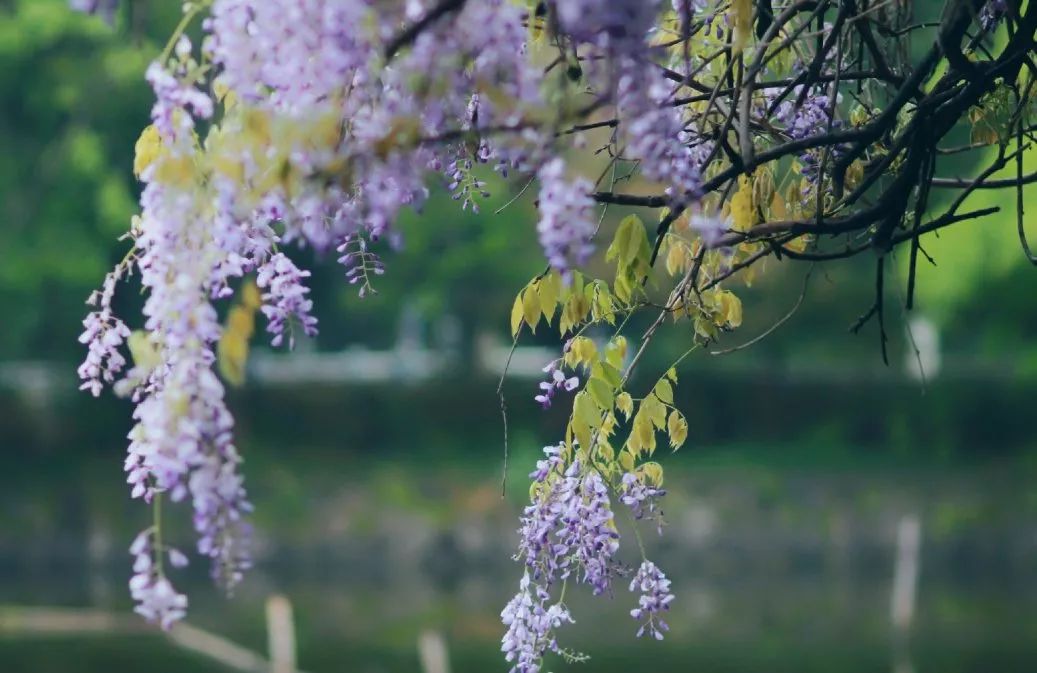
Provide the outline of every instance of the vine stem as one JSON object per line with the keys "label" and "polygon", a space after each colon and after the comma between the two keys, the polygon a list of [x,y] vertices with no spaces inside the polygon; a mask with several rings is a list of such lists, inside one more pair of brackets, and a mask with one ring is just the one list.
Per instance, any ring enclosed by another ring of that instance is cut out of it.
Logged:
{"label": "vine stem", "polygon": [[153,531],[155,543],[153,547],[154,560],[157,574],[160,576],[164,575],[162,560],[162,542],[161,519],[161,510],[162,496],[161,492],[157,492],[154,497],[153,502]]}
{"label": "vine stem", "polygon": [[176,43],[185,31],[192,20],[204,9],[211,4],[211,0],[201,0],[192,4],[190,9],[186,12],[178,23],[158,58],[158,62],[164,64],[169,58]]}

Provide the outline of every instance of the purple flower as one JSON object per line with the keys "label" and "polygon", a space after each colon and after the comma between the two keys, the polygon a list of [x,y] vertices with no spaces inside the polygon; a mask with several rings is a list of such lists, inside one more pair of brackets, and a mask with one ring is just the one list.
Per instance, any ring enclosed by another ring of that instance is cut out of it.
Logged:
{"label": "purple flower", "polygon": [[150,622],[157,623],[165,630],[169,630],[175,622],[183,618],[186,613],[187,597],[177,592],[156,563],[155,555],[162,551],[154,548],[154,530],[149,528],[138,535],[130,546],[130,553],[134,556],[133,575],[129,583],[132,598],[136,602],[135,611]]}
{"label": "purple flower", "polygon": [[533,398],[545,409],[550,408],[554,396],[558,390],[563,389],[570,393],[580,385],[578,376],[566,377],[560,367],[560,360],[554,360],[541,370],[548,374],[548,380],[540,383],[539,387],[542,392]]}
{"label": "purple flower", "polygon": [[528,475],[537,483],[544,483],[551,472],[560,472],[560,468],[563,463],[561,453],[564,445],[555,445],[542,448],[546,458],[538,461],[537,460],[536,469]]}
{"label": "purple flower", "polygon": [[101,15],[107,23],[111,24],[114,22],[115,14],[119,4],[119,0],[69,0],[69,5],[72,10],[94,15]]}
{"label": "purple flower", "polygon": [[553,631],[563,625],[574,621],[566,607],[560,603],[545,607],[550,598],[549,593],[542,587],[531,582],[528,572],[521,578],[519,591],[501,613],[502,623],[508,628],[502,639],[501,651],[505,653],[505,660],[512,664],[511,673],[538,673],[541,668],[543,655],[548,651],[559,651]]}
{"label": "purple flower", "polygon": [[364,297],[370,292],[375,292],[371,282],[371,277],[385,274],[385,266],[378,254],[370,251],[366,239],[359,235],[347,235],[337,249],[341,255],[337,261],[345,267],[347,281],[352,285],[360,285],[359,296]]}
{"label": "purple flower", "polygon": [[672,97],[672,89],[652,63],[636,57],[623,57],[619,63],[619,74],[616,84],[616,99],[622,122],[621,127],[627,143],[625,155],[641,161],[641,169],[646,178],[666,184],[666,193],[675,205],[683,205],[700,198],[701,164],[708,155],[712,144],[702,141],[692,144],[693,138],[687,131],[679,109],[669,104]]}
{"label": "purple flower", "polygon": [[696,232],[707,246],[714,246],[730,228],[730,223],[726,220],[718,216],[713,216],[707,215],[696,209],[689,216],[688,221],[688,225],[691,230]]}
{"label": "purple flower", "polygon": [[669,610],[670,603],[674,600],[674,595],[670,591],[670,582],[662,571],[657,568],[654,563],[645,559],[639,568],[630,585],[630,592],[640,592],[638,607],[631,610],[631,616],[636,620],[644,622],[637,632],[638,638],[647,633],[662,641],[664,632],[669,630],[667,623],[661,618],[661,614]]}
{"label": "purple flower", "polygon": [[[842,127],[842,121],[833,118],[835,107],[840,100],[838,94],[834,101],[825,91],[805,93],[802,85],[795,88],[791,94],[791,100],[783,101],[776,110],[777,119],[785,124],[787,133],[794,139],[800,139],[826,132],[830,125],[835,131]],[[800,154],[801,173],[809,185],[816,186],[821,178],[821,161],[824,149],[811,149]],[[835,145],[830,148],[832,155],[832,161],[845,151],[845,145]],[[808,197],[813,190],[804,186],[804,198]]]}
{"label": "purple flower", "polygon": [[642,45],[659,11],[660,0],[564,0],[555,4],[559,26],[574,39],[605,45],[630,42],[635,46]]}
{"label": "purple flower", "polygon": [[657,500],[666,494],[665,490],[648,485],[642,477],[628,472],[623,475],[619,491],[621,501],[630,508],[636,519],[643,519],[646,515],[646,508],[649,516],[655,513],[657,506]]}
{"label": "purple flower", "polygon": [[80,386],[80,390],[89,390],[94,397],[99,396],[104,384],[112,384],[117,374],[121,372],[127,361],[119,351],[120,347],[130,335],[130,331],[121,320],[112,316],[108,308],[98,311],[89,313],[83,323],[85,330],[79,338],[80,343],[88,344],[88,355],[77,371],[84,383]]}
{"label": "purple flower", "polygon": [[980,12],[979,19],[982,27],[984,31],[989,31],[995,28],[1008,12],[1008,5],[1007,0],[988,0]]}
{"label": "purple flower", "polygon": [[594,250],[591,241],[597,227],[591,217],[594,203],[590,195],[594,186],[583,177],[569,181],[565,179],[565,164],[561,158],[555,158],[545,163],[538,171],[537,175],[540,180],[538,238],[550,265],[558,271],[567,280],[573,267],[584,264]]}
{"label": "purple flower", "polygon": [[307,297],[309,290],[301,281],[311,275],[309,271],[299,270],[293,262],[282,253],[277,253],[258,269],[256,282],[259,287],[266,290],[262,295],[263,305],[261,310],[268,319],[267,331],[274,335],[270,343],[276,347],[283,342],[286,328],[289,334],[289,348],[294,348],[294,337],[291,333],[291,323],[293,319],[299,323],[307,336],[314,336],[317,332],[317,318],[311,315],[313,304]]}
{"label": "purple flower", "polygon": [[[195,118],[207,119],[213,115],[213,101],[207,94],[197,88],[180,73],[169,72],[163,64],[154,61],[147,69],[145,76],[154,91],[156,98],[151,114],[154,123],[164,141],[173,145],[187,141],[193,128]],[[178,54],[190,54],[190,43],[186,37],[181,37],[177,47]]]}
{"label": "purple flower", "polygon": [[550,474],[559,465],[556,450],[549,446],[544,452],[548,455],[547,464],[539,464],[536,474],[545,473],[544,488],[526,508],[521,520],[519,554],[515,557],[524,561],[535,579],[549,585],[556,579],[566,579],[575,572],[578,581],[590,585],[595,596],[609,589],[614,567],[613,557],[619,547],[619,535],[616,530],[607,487],[599,473],[592,468],[582,469],[580,461],[575,461],[560,475],[549,481]]}

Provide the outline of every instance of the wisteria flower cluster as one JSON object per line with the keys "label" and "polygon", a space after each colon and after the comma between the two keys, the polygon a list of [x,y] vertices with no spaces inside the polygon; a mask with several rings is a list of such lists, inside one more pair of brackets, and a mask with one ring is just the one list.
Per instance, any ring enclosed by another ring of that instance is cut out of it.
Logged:
{"label": "wisteria flower cluster", "polygon": [[630,584],[630,592],[640,592],[639,606],[631,611],[631,615],[634,619],[645,622],[637,633],[638,638],[647,633],[658,640],[662,640],[664,632],[670,630],[667,624],[659,615],[669,610],[670,603],[674,600],[674,595],[670,591],[670,582],[654,563],[645,559]]}
{"label": "wisteria flower cluster", "polygon": [[[184,4],[185,26],[201,21],[200,44],[178,33],[144,74],[155,95],[150,125],[137,141],[135,171],[141,182],[140,213],[129,230],[133,249],[94,296],[81,339],[89,352],[79,371],[83,387],[96,395],[107,384],[136,403],[125,468],[133,498],[191,504],[198,553],[211,560],[213,577],[230,591],[250,565],[248,502],[224,387],[215,370],[217,347],[229,329],[221,324],[221,304],[253,276],[272,346],[294,346],[297,331],[313,337],[318,325],[306,280],[311,273],[292,261],[289,246],[338,251],[348,281],[367,294],[385,267],[370,243],[401,244],[395,223],[403,208],[420,210],[428,197],[430,176],[454,194],[464,210],[490,194],[487,180],[474,172],[482,165],[504,175],[516,170],[539,181],[537,234],[549,264],[568,287],[593,252],[597,228],[593,183],[565,158],[556,130],[571,114],[555,104],[578,69],[547,71],[530,46],[531,29],[549,11],[551,31],[586,53],[585,86],[616,110],[622,127],[623,157],[639,163],[646,178],[663,184],[675,208],[698,200],[702,165],[713,146],[691,132],[654,60],[652,41],[662,2],[550,2],[541,12],[506,0],[474,0],[443,8],[426,0],[211,0]],[[521,671],[551,644],[542,634],[571,619],[563,607],[544,603],[553,583],[571,578],[598,593],[609,592],[619,544],[609,494],[621,492],[587,461],[573,460],[542,475],[544,496],[526,512],[524,550],[531,578],[510,616],[511,645],[530,641],[515,629],[536,634]],[[186,611],[186,598],[176,592],[159,559],[164,550],[146,542],[159,534],[160,521],[133,545],[139,571],[131,589],[141,613],[167,628]],[[111,310],[117,282],[134,274],[145,291],[142,325],[135,330]],[[581,381],[551,365],[536,401],[547,407],[559,390],[574,391]],[[638,511],[661,492],[643,492],[627,484],[620,496]],[[71,1],[78,10],[111,14],[116,3]],[[696,13],[706,9],[698,0],[689,6]]]}
{"label": "wisteria flower cluster", "polygon": [[[618,488],[613,489],[597,468],[577,457],[566,463],[566,445],[544,447],[544,456],[530,475],[534,482],[532,501],[525,509],[521,518],[519,549],[514,559],[524,562],[525,568],[518,592],[502,613],[502,621],[508,629],[502,641],[502,650],[517,673],[539,672],[545,652],[559,652],[555,630],[573,618],[560,599],[555,601],[553,592],[559,583],[587,584],[594,595],[610,594],[612,579],[624,570],[616,556],[621,544],[612,506],[611,494],[614,490],[640,519],[646,504],[665,495],[663,490],[646,486],[642,480],[630,473],[624,474]],[[630,614],[637,620],[645,619],[654,637],[661,639],[667,625],[656,617],[674,598],[668,594],[669,583],[650,561],[645,560],[630,589],[642,591],[639,608]]]}
{"label": "wisteria flower cluster", "polygon": [[[776,116],[785,126],[786,133],[792,138],[797,140],[841,129],[843,125],[842,120],[834,118],[834,112],[841,98],[832,96],[824,90],[814,90],[801,86],[793,89],[790,99],[782,102],[777,108]],[[822,150],[812,149],[799,154],[800,170],[808,185],[815,186],[819,183],[821,170]],[[831,161],[843,150],[841,146],[837,145],[832,148]],[[811,190],[807,187],[802,195],[806,198]]]}
{"label": "wisteria flower cluster", "polygon": [[594,204],[590,196],[592,184],[582,177],[569,182],[565,177],[565,163],[561,158],[555,158],[542,166],[537,173],[541,186],[539,195],[540,217],[537,228],[540,243],[550,264],[562,274],[563,279],[568,279],[573,268],[585,264],[593,251],[591,242],[596,226],[590,216]]}
{"label": "wisteria flower cluster", "polygon": [[[786,5],[738,0],[191,0],[171,41],[142,74],[154,93],[150,124],[137,141],[134,171],[141,183],[140,212],[129,226],[130,251],[91,299],[81,338],[88,352],[79,370],[82,388],[97,396],[107,385],[135,402],[124,468],[131,495],[153,505],[178,502],[191,510],[198,554],[209,559],[214,580],[230,591],[250,565],[247,494],[219,365],[248,347],[255,313],[264,316],[272,346],[292,346],[298,332],[312,337],[318,325],[305,270],[292,258],[297,247],[337,256],[347,281],[366,296],[386,268],[376,247],[403,245],[397,221],[404,210],[421,211],[436,185],[474,211],[504,175],[536,185],[536,234],[549,266],[522,288],[510,314],[513,337],[545,320],[570,344],[535,398],[546,408],[565,390],[574,394],[564,440],[538,464],[517,555],[527,566],[519,593],[506,609],[504,650],[517,671],[538,671],[545,653],[559,650],[553,632],[573,619],[561,600],[565,584],[587,584],[594,594],[609,594],[622,567],[613,504],[617,499],[637,518],[658,519],[663,469],[650,459],[663,432],[675,450],[688,437],[688,422],[674,403],[674,369],[636,399],[626,389],[632,370],[661,324],[684,321],[697,345],[712,343],[742,323],[742,302],[724,283],[750,280],[760,260],[832,259],[909,242],[954,222],[995,211],[954,212],[978,183],[942,178],[941,188],[968,190],[946,211],[909,230],[910,213],[925,214],[933,166],[962,120],[976,118],[988,126],[964,152],[1023,136],[1033,125],[1032,88],[1003,96],[1032,59],[1037,7],[999,0],[951,5],[937,23],[916,22],[905,2],[854,19],[852,5],[831,0]],[[167,627],[185,614],[187,598],[174,589],[158,518],[133,545],[135,573],[130,590],[142,615]],[[665,575],[645,560],[630,587],[642,595],[633,615],[653,637],[661,637],[672,596]],[[114,312],[116,285],[131,276],[144,292],[139,321]],[[643,310],[661,310],[628,364],[623,328]],[[615,233],[603,259],[615,269],[604,278],[585,275],[602,230]],[[114,18],[116,0],[69,0],[74,9]],[[613,205],[653,212],[652,223],[630,213],[614,227],[604,211]],[[584,333],[590,328],[618,330],[602,350]],[[653,271],[661,265],[673,281],[661,297]],[[855,108],[847,118],[840,97],[854,87]],[[911,50],[914,34],[925,35],[932,49]],[[225,303],[248,287],[255,296],[250,302]],[[927,55],[917,63],[899,63],[915,52]],[[837,237],[838,249],[817,249]],[[1004,26],[1005,39],[986,39]]]}
{"label": "wisteria flower cluster", "polygon": [[[156,530],[148,529],[139,534],[130,546],[130,553],[134,556],[133,573],[129,585],[132,597],[137,603],[135,611],[146,619],[160,624],[164,629],[168,629],[185,615],[188,602],[186,596],[177,592],[162,571],[162,549],[156,547]],[[187,565],[188,559],[176,549],[171,548],[167,550],[169,563],[175,567],[181,568]]]}

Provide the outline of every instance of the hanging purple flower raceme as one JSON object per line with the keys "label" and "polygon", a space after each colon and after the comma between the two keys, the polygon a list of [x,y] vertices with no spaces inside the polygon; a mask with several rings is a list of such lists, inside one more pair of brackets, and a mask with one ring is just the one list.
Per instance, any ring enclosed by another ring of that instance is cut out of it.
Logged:
{"label": "hanging purple flower raceme", "polygon": [[377,45],[365,30],[356,29],[373,21],[371,4],[362,0],[216,0],[206,25],[211,37],[209,47],[214,61],[222,66],[222,77],[226,84],[248,100],[267,104],[292,114],[300,113],[326,102],[333,93],[366,75],[368,65],[376,55]]}
{"label": "hanging purple flower raceme", "polygon": [[[153,528],[149,528],[139,534],[130,546],[130,553],[134,557],[133,574],[129,582],[129,586],[132,598],[136,602],[135,611],[149,621],[159,624],[164,630],[169,630],[175,622],[185,617],[188,601],[186,596],[177,592],[162,571],[160,559],[163,550],[155,548],[155,532]],[[186,565],[187,559],[176,549],[168,549],[170,564],[178,568]]]}
{"label": "hanging purple flower raceme", "polygon": [[93,396],[98,397],[105,384],[111,384],[126,364],[126,360],[118,349],[130,335],[130,331],[120,319],[113,317],[108,310],[89,313],[83,322],[85,330],[80,337],[80,343],[88,344],[88,355],[77,371],[83,382],[80,387],[81,390],[89,390]]}
{"label": "hanging purple flower raceme", "polygon": [[543,164],[536,174],[540,182],[539,203],[538,238],[550,265],[560,273],[564,279],[568,280],[574,267],[584,264],[593,252],[591,241],[597,227],[591,217],[594,202],[590,195],[594,187],[586,178],[565,179],[565,161],[556,157]]}
{"label": "hanging purple flower raceme", "polygon": [[177,43],[175,51],[179,59],[174,71],[168,70],[166,66],[158,62],[151,63],[145,74],[146,79],[151,86],[156,96],[156,102],[152,109],[152,121],[162,137],[171,144],[187,141],[194,126],[195,118],[208,119],[213,115],[213,101],[206,93],[198,89],[193,82],[184,80],[192,45],[186,36],[182,36]]}
{"label": "hanging purple flower raceme", "polygon": [[[834,99],[825,91],[805,91],[802,85],[793,89],[788,100],[783,101],[776,109],[776,118],[784,124],[787,132],[792,139],[797,140],[824,133],[830,130],[840,130],[844,125],[842,121],[834,118],[835,107],[841,99],[839,95]],[[821,165],[824,149],[811,149],[800,153],[800,172],[807,182],[803,190],[803,198],[808,198],[821,178]],[[830,147],[831,155],[829,165],[845,150],[845,145],[834,145]]]}
{"label": "hanging purple flower raceme", "polygon": [[700,139],[695,139],[685,128],[679,109],[671,105],[672,89],[652,64],[640,58],[628,56],[620,59],[617,66],[619,73],[616,83],[616,102],[620,117],[623,136],[627,144],[623,153],[630,158],[639,160],[644,176],[665,185],[665,192],[674,205],[684,206],[700,198],[701,164],[709,153],[710,144]]}
{"label": "hanging purple flower raceme", "polygon": [[372,276],[379,276],[385,274],[385,266],[378,254],[370,250],[366,239],[358,234],[346,235],[337,250],[341,255],[337,260],[346,270],[347,281],[352,285],[359,285],[359,296],[364,297],[370,292],[375,292],[371,282]]}
{"label": "hanging purple flower raceme", "polygon": [[521,520],[519,552],[516,558],[523,560],[536,579],[549,585],[557,579],[566,579],[574,574],[579,582],[589,584],[595,596],[608,590],[615,566],[613,558],[619,546],[619,535],[616,530],[607,486],[598,471],[592,468],[583,469],[579,460],[573,461],[563,474],[548,478],[552,469],[559,465],[556,449],[549,447],[545,451],[549,461],[538,465],[537,476],[543,475],[544,488],[525,510]]}
{"label": "hanging purple flower raceme", "polygon": [[544,653],[559,651],[554,631],[563,625],[574,621],[566,607],[560,603],[549,605],[550,595],[542,586],[531,582],[528,572],[523,575],[518,594],[510,601],[501,613],[502,623],[508,628],[502,639],[501,651],[505,653],[505,660],[512,664],[511,673],[538,673],[541,669]]}
{"label": "hanging purple flower raceme", "polygon": [[106,276],[101,291],[92,292],[86,303],[98,309],[88,314],[83,323],[84,331],[79,338],[80,343],[87,345],[88,351],[86,358],[77,371],[82,383],[79,390],[89,390],[94,397],[98,397],[104,386],[113,384],[117,376],[126,365],[126,360],[119,349],[130,336],[130,331],[123,321],[113,315],[111,305],[116,283],[123,271],[121,266]]}
{"label": "hanging purple flower raceme", "polygon": [[591,468],[580,478],[580,463],[577,459],[566,472],[565,487],[555,504],[558,520],[556,553],[561,559],[559,577],[564,579],[575,571],[579,581],[590,585],[594,594],[598,595],[609,590],[614,567],[614,556],[619,546],[619,535],[616,530],[607,487],[600,474]]}
{"label": "hanging purple flower raceme", "polygon": [[301,270],[287,257],[282,253],[277,253],[257,269],[256,281],[258,287],[265,290],[262,295],[263,305],[261,309],[268,320],[267,331],[274,335],[270,343],[276,347],[282,344],[287,330],[289,348],[294,348],[294,336],[292,332],[292,322],[297,321],[307,336],[315,336],[317,332],[317,318],[312,315],[313,302],[307,296],[310,290],[303,284],[303,280],[311,275],[309,271]]}
{"label": "hanging purple flower raceme", "polygon": [[730,230],[730,222],[727,220],[716,215],[709,215],[696,208],[689,214],[688,221],[688,228],[699,235],[703,241],[708,246],[713,246],[717,244],[723,235]]}
{"label": "hanging purple flower raceme", "polygon": [[[566,466],[566,445],[544,447],[544,456],[529,475],[533,482],[531,502],[524,510],[519,531],[519,549],[514,559],[524,563],[525,569],[519,592],[503,611],[502,618],[507,629],[502,648],[517,671],[539,671],[545,652],[558,650],[553,631],[564,621],[571,621],[571,616],[559,603],[551,607],[564,609],[562,621],[550,619],[551,589],[559,582],[570,578],[590,586],[594,595],[609,592],[612,578],[621,568],[614,558],[620,546],[609,495],[610,487],[598,470],[584,465],[578,457]],[[644,623],[638,634],[649,633],[659,639],[668,627],[660,616],[673,600],[669,581],[651,562],[644,560],[630,587],[631,591],[641,591],[639,606],[631,614]],[[649,486],[638,476],[628,473],[621,479],[617,492],[621,500],[640,518],[656,512],[656,501],[666,493],[660,489]]]}
{"label": "hanging purple flower raceme", "polygon": [[631,610],[631,616],[636,620],[644,622],[636,633],[639,638],[646,633],[658,640],[662,640],[664,632],[669,630],[667,623],[661,618],[661,614],[669,610],[670,605],[674,599],[674,595],[670,591],[670,582],[662,571],[653,563],[646,559],[642,563],[630,584],[630,592],[640,592],[638,607]]}

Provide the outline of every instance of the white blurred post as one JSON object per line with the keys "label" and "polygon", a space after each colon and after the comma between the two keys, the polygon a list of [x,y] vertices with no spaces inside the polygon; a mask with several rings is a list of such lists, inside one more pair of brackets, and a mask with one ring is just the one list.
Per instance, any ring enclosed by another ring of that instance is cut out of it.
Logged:
{"label": "white blurred post", "polygon": [[906,515],[900,519],[897,530],[897,551],[891,603],[891,618],[894,628],[901,633],[908,633],[912,624],[915,610],[921,539],[921,524],[917,515]]}
{"label": "white blurred post", "polygon": [[418,653],[423,673],[449,673],[449,666],[447,645],[441,633],[427,630],[421,633],[418,640]]}
{"label": "white blurred post", "polygon": [[268,654],[272,673],[296,673],[296,644],[292,606],[289,600],[283,595],[276,594],[269,597],[266,603],[266,616],[268,636]]}
{"label": "white blurred post", "polygon": [[921,533],[921,523],[918,516],[913,514],[901,517],[897,529],[897,545],[895,567],[891,600],[891,620],[893,628],[893,673],[913,673],[914,669],[911,660],[909,644],[909,634],[914,619],[920,563]]}

